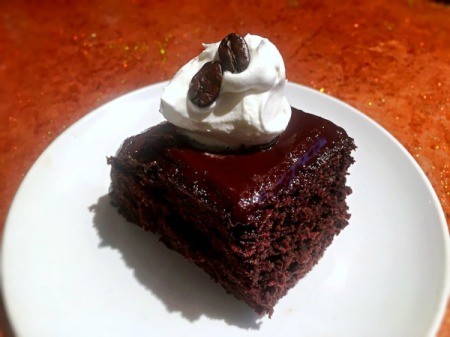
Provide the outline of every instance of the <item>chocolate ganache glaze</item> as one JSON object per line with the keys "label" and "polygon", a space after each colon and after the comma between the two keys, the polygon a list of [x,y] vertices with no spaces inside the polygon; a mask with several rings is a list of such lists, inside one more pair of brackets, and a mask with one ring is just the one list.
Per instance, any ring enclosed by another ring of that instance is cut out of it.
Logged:
{"label": "chocolate ganache glaze", "polygon": [[[244,221],[248,212],[255,206],[259,207],[266,201],[289,189],[298,177],[298,172],[301,168],[303,173],[301,179],[308,179],[304,172],[313,171],[333,153],[342,149],[346,144],[347,135],[344,130],[327,120],[296,109],[292,107],[292,117],[286,130],[267,148],[248,149],[229,152],[209,152],[192,145],[191,141],[175,126],[167,122],[162,123],[138,135],[126,139],[118,153],[118,160],[127,158],[141,162],[140,169],[143,177],[148,171],[157,169],[153,161],[158,154],[159,166],[162,158],[169,163],[173,163],[177,165],[167,165],[173,178],[173,182],[182,181],[176,177],[182,173],[184,184],[188,180],[192,186],[186,186],[199,196],[208,195],[208,203],[213,207],[217,205],[228,207],[233,214]],[[269,182],[266,177],[271,177]]]}

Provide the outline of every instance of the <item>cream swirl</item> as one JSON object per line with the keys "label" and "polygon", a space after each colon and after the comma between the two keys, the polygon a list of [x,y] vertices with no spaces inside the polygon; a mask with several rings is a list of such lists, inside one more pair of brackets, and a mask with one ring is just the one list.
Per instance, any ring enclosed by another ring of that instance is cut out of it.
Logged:
{"label": "cream swirl", "polygon": [[206,62],[219,60],[218,51],[219,42],[211,44],[204,44],[204,51],[181,68],[165,88],[162,95],[160,111],[169,122],[179,127],[190,137],[199,143],[209,147],[234,149],[269,143],[286,128],[291,116],[291,108],[284,94],[286,80],[284,63],[281,55],[278,50],[268,39],[255,35],[246,34],[245,40],[248,46],[251,58],[247,69],[240,73],[224,72],[219,95],[216,101],[207,107],[201,108],[192,103],[187,96],[189,85],[192,78]]}

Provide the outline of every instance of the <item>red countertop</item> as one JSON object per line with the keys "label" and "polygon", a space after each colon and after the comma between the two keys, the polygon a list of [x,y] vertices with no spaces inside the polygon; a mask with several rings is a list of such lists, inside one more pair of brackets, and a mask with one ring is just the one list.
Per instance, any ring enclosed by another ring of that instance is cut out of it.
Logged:
{"label": "red countertop", "polygon": [[[20,1],[0,0],[0,229],[4,225],[9,206],[25,174],[44,149],[71,124],[97,107],[123,94],[146,85],[171,78],[177,69],[201,50],[201,42],[217,41],[232,31],[244,34],[248,32],[268,37],[278,47],[284,58],[289,80],[315,88],[347,102],[375,120],[396,137],[415,158],[430,180],[442,204],[448,223],[450,214],[450,5],[423,0],[367,1],[261,1],[257,7],[245,1],[189,1],[120,1],[116,0],[94,1]],[[448,309],[438,336],[450,336],[450,313]],[[0,336],[12,336],[3,310]]]}

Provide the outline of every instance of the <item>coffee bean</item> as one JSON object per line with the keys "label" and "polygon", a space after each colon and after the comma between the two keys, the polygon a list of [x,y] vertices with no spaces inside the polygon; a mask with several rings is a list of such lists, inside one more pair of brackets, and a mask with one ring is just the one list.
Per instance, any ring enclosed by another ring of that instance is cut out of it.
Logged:
{"label": "coffee bean", "polygon": [[233,73],[239,73],[244,71],[248,66],[250,62],[250,53],[246,42],[243,37],[235,33],[231,33],[222,40],[220,44],[218,49],[219,53],[219,57],[222,65],[223,71],[229,71]]}
{"label": "coffee bean", "polygon": [[190,83],[188,92],[188,96],[192,103],[193,103],[200,107],[206,107],[212,104],[217,98],[219,94],[222,80],[222,69],[221,64],[217,61],[211,61],[204,64],[200,70],[195,74]]}

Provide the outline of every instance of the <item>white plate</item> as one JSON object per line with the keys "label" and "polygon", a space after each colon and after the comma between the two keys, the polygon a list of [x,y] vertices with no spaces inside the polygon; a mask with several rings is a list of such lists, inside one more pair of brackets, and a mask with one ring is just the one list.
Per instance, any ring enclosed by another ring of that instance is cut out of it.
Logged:
{"label": "white plate", "polygon": [[125,222],[108,203],[109,170],[105,156],[113,155],[125,138],[141,131],[162,120],[157,112],[163,82],[131,93],[102,106],[76,123],[59,137],[40,157],[26,176],[15,198],[7,220],[2,249],[2,284],[8,313],[18,336],[64,337],[69,336],[234,336],[332,336],[421,337],[434,334],[443,315],[449,288],[449,247],[446,223],[436,195],[422,171],[402,146],[378,125],[353,108],[335,99],[308,88],[293,84],[287,86],[287,95],[292,105],[325,117],[344,127],[358,145],[349,180],[353,193],[348,200],[352,216],[350,224],[336,239],[317,266],[279,302],[271,319],[258,317],[243,304],[227,294],[202,271],[162,245],[155,236]]}

